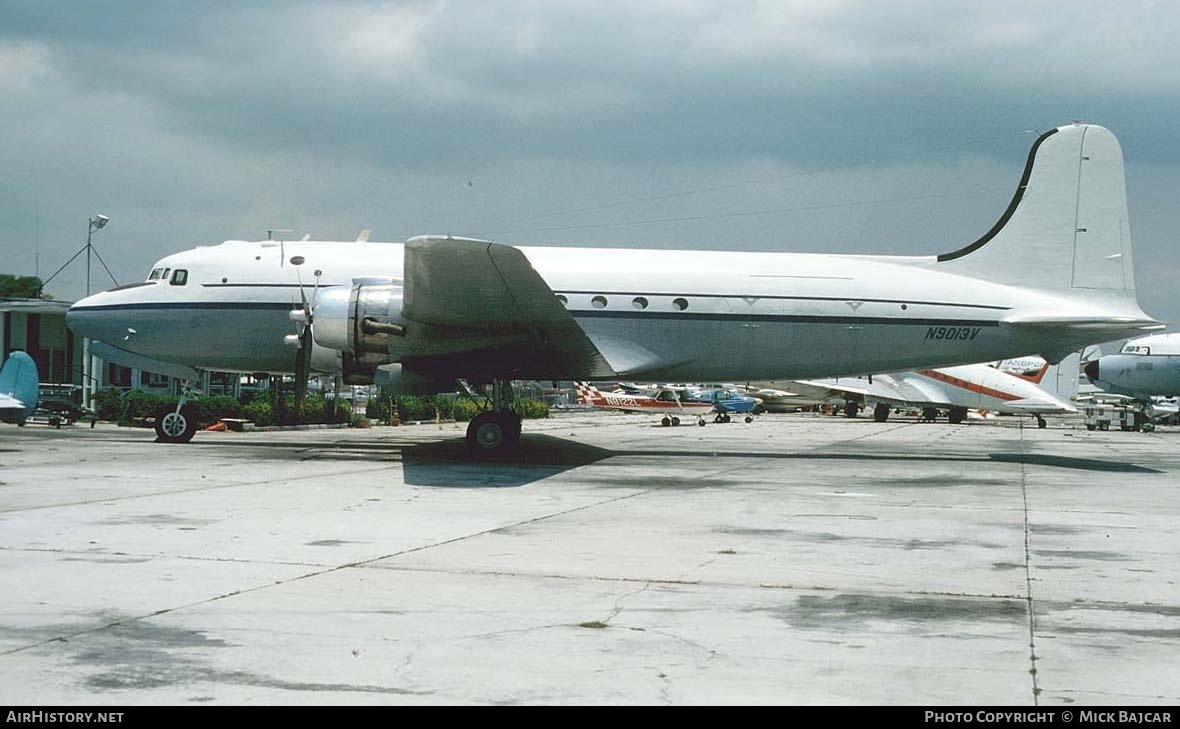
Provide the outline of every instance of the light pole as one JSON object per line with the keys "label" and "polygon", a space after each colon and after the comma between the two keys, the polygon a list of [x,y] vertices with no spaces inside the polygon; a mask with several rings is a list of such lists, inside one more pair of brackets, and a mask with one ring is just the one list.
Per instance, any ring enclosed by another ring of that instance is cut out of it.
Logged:
{"label": "light pole", "polygon": [[[90,354],[90,340],[87,336],[83,342],[83,385],[82,398],[84,406],[93,410],[92,400],[96,390],[95,385],[95,379],[93,375],[94,363]],[[91,291],[90,273],[91,267],[91,254],[93,250],[91,239],[94,232],[103,228],[111,219],[107,216],[98,214],[89,219],[86,249],[86,296],[90,297]]]}

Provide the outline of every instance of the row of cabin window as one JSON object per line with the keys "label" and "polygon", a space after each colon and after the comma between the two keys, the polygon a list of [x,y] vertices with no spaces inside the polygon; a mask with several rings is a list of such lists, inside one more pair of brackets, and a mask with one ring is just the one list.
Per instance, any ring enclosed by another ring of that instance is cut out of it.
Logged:
{"label": "row of cabin window", "polygon": [[[591,300],[591,306],[597,309],[603,309],[607,307],[608,303],[607,298],[601,295],[596,295]],[[632,299],[632,306],[634,309],[641,310],[648,308],[649,302],[647,298],[639,296]],[[679,297],[672,300],[672,304],[673,308],[678,311],[685,311],[688,307],[688,301],[684,298]],[[568,300],[566,296],[558,294],[557,299],[564,305],[568,305]]]}
{"label": "row of cabin window", "polygon": [[[149,281],[164,280],[169,280],[171,285],[184,286],[187,282],[187,270],[183,269],[178,269],[174,270],[167,268],[156,268],[151,271],[147,280]],[[169,278],[170,271],[172,276]]]}

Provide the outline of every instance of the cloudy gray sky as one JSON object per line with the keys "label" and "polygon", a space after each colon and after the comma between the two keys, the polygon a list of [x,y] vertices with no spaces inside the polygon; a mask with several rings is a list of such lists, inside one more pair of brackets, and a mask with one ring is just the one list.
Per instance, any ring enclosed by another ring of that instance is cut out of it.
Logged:
{"label": "cloudy gray sky", "polygon": [[[327,239],[351,239],[363,227],[383,241],[424,233],[451,233],[519,243],[923,254],[951,250],[981,235],[1011,198],[1036,131],[1078,119],[1111,127],[1124,145],[1140,301],[1154,317],[1180,322],[1176,215],[1180,208],[1180,6],[1167,2],[765,2],[666,0],[647,2],[61,2],[6,0],[0,6],[0,169],[6,182],[0,202],[0,272],[49,274],[84,244],[88,217],[101,211],[113,220],[94,240],[120,282],[142,278],[157,257],[200,243],[264,238],[269,227]],[[78,298],[84,289],[84,267],[74,264],[49,287],[57,298]],[[95,290],[110,283],[96,268]]]}

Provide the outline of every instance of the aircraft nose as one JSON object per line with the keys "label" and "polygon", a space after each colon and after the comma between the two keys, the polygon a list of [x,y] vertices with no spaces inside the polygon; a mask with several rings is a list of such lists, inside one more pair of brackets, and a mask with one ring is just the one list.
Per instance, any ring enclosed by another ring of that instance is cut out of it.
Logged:
{"label": "aircraft nose", "polygon": [[1099,360],[1095,359],[1087,363],[1084,367],[1083,372],[1090,381],[1093,382],[1099,379]]}
{"label": "aircraft nose", "polygon": [[109,342],[117,341],[122,336],[116,314],[100,305],[99,300],[102,293],[82,299],[71,306],[66,315],[66,322],[69,329],[77,336]]}

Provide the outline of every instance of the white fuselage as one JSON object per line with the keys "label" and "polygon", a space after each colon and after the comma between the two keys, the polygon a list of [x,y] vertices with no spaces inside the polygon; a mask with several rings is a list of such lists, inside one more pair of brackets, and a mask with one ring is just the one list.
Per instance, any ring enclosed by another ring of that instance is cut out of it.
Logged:
{"label": "white fuselage", "polygon": [[[1086,341],[1076,332],[1048,333],[1005,325],[1005,319],[1025,313],[1086,316],[1090,304],[1082,297],[990,282],[939,269],[933,258],[740,252],[521,247],[523,253],[589,338],[604,351],[627,353],[617,373],[654,379],[709,381],[830,376],[970,363],[1079,346]],[[74,332],[138,354],[199,369],[256,372],[292,372],[295,355],[282,339],[295,331],[288,314],[316,287],[349,286],[354,277],[379,276],[402,279],[404,244],[357,242],[228,242],[215,246],[201,247],[162,258],[154,269],[169,269],[165,278],[122,287],[80,300],[68,314]],[[332,357],[313,357],[313,367],[328,369]],[[1132,297],[1128,302],[1128,316],[1139,313]],[[184,284],[172,282],[184,270]]]}

